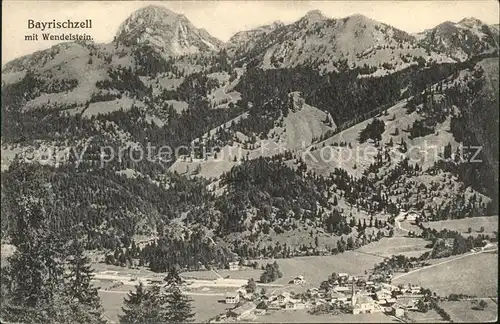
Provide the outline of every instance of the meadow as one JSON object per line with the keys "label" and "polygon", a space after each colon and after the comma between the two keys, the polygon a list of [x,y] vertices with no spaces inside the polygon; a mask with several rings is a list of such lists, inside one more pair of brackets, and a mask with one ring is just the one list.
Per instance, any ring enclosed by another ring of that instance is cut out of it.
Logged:
{"label": "meadow", "polygon": [[[339,273],[347,273],[353,275],[365,275],[365,271],[372,270],[374,265],[382,261],[382,257],[361,253],[354,251],[347,251],[341,254],[325,256],[320,256],[298,257],[291,259],[278,259],[276,260],[284,276],[273,283],[287,285],[289,281],[298,275],[303,275],[308,285],[317,287],[334,272]],[[264,263],[269,262],[270,264],[274,260],[265,260]]]}
{"label": "meadow", "polygon": [[[193,310],[195,313],[194,321],[198,323],[201,322],[207,322],[212,318],[222,313],[226,310],[234,307],[234,305],[229,305],[222,302],[223,298],[219,296],[199,295],[189,295],[193,300]],[[128,290],[131,287],[126,287],[127,289],[116,290],[112,291],[100,291],[99,294],[101,298],[103,307],[105,311],[104,312],[106,319],[112,323],[118,323],[119,319],[119,314],[121,314],[121,309],[123,305],[123,299],[126,295]]]}
{"label": "meadow", "polygon": [[[468,235],[468,227],[472,230],[470,234],[471,235],[485,234],[486,235],[492,236],[495,234],[493,232],[498,230],[498,216],[486,216],[484,217],[477,217],[460,219],[448,220],[429,222],[423,223],[424,227],[435,229],[439,231],[446,228],[446,229],[460,232],[464,235]],[[479,232],[482,226],[484,228],[485,232],[481,233]]]}
{"label": "meadow", "polygon": [[[277,262],[279,266],[279,270],[283,273],[283,277],[272,283],[279,285],[285,285],[297,275],[303,275],[308,285],[318,287],[322,281],[326,280],[332,272],[342,273],[342,272],[354,275],[365,275],[365,271],[373,270],[373,266],[383,260],[382,256],[371,255],[354,251],[347,251],[341,254],[322,256],[312,256],[296,257],[288,259],[270,259],[256,260],[258,263],[258,269],[247,269],[234,271],[224,270],[217,270],[217,273],[223,277],[228,277],[234,279],[248,279],[253,278],[258,281],[262,272],[260,267],[269,263]],[[193,271],[191,272],[185,272],[181,274],[184,278],[203,279],[217,279],[218,277],[213,271]]]}
{"label": "meadow", "polygon": [[456,323],[461,322],[470,323],[475,322],[479,323],[490,322],[496,322],[498,318],[498,306],[496,301],[490,300],[484,300],[488,303],[484,310],[476,310],[472,309],[471,301],[445,301],[440,303],[440,305],[450,316],[452,321]]}
{"label": "meadow", "polygon": [[464,256],[448,259],[446,263],[436,260],[435,266],[421,269],[400,276],[396,276],[392,282],[394,284],[415,284],[427,288],[441,296],[447,296],[452,293],[457,294],[465,294],[480,297],[484,297],[497,296],[498,284],[498,255],[496,251],[495,252],[483,253]]}
{"label": "meadow", "polygon": [[359,314],[355,315],[351,314],[331,315],[327,314],[321,315],[312,315],[307,312],[307,310],[294,310],[292,311],[276,311],[257,317],[256,322],[263,323],[385,323],[398,322],[397,320],[382,313],[364,314]]}
{"label": "meadow", "polygon": [[424,313],[423,313],[416,311],[412,311],[407,313],[407,316],[410,321],[414,323],[448,323],[434,310],[432,309],[428,311]]}
{"label": "meadow", "polygon": [[373,242],[358,249],[356,251],[360,252],[369,253],[386,257],[390,257],[392,255],[397,255],[401,254],[410,257],[417,257],[428,251],[432,250],[424,247],[430,242],[420,238],[400,237],[393,237],[391,238],[383,238],[379,241]]}

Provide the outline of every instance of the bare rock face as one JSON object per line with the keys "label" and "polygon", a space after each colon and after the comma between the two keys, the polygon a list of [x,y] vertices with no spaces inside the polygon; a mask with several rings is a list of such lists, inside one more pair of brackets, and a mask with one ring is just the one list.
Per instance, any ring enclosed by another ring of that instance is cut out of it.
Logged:
{"label": "bare rock face", "polygon": [[288,94],[290,99],[293,104],[291,108],[292,111],[297,112],[295,111],[300,111],[303,107],[305,103],[305,100],[301,97],[301,93],[299,92],[292,92]]}
{"label": "bare rock face", "polygon": [[498,28],[493,25],[489,26],[480,20],[475,18],[465,18],[457,23],[447,21],[431,29],[425,31],[416,35],[419,40],[420,45],[431,50],[441,52],[459,60],[464,60],[472,56],[496,52],[499,47],[499,39]]}
{"label": "bare rock face", "polygon": [[136,11],[122,23],[116,35],[115,42],[123,43],[130,46],[143,45],[148,45],[158,52],[166,56],[177,56],[202,52],[205,51],[215,51],[220,48],[221,42],[209,34],[206,30],[197,28],[183,15],[175,13],[163,7],[151,5]]}

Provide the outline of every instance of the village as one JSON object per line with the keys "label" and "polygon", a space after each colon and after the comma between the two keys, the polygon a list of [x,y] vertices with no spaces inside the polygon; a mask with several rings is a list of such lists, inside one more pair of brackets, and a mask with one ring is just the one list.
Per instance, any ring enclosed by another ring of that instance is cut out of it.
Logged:
{"label": "village", "polygon": [[421,287],[412,285],[402,286],[397,286],[390,284],[390,274],[382,280],[373,281],[367,280],[367,276],[354,276],[347,273],[331,273],[333,274],[318,287],[306,288],[308,279],[301,275],[290,278],[289,285],[281,288],[275,289],[269,293],[264,288],[260,288],[252,281],[232,292],[227,293],[224,300],[225,304],[234,304],[235,307],[211,320],[212,323],[248,321],[255,321],[260,322],[265,321],[262,316],[280,312],[301,311],[307,313],[311,316],[328,314],[332,316],[346,314],[374,314],[379,313],[396,318],[403,318],[407,312],[416,311],[419,300],[424,300],[424,291]]}

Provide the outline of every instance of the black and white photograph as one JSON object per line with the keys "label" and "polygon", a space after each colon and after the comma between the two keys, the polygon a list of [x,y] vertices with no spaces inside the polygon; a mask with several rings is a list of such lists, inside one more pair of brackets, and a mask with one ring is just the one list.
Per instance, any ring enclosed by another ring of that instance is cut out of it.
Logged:
{"label": "black and white photograph", "polygon": [[320,323],[497,323],[498,319],[499,73],[499,2],[495,0],[445,1],[235,1],[45,1],[7,0],[2,2],[1,96],[1,220],[0,323],[13,324]]}

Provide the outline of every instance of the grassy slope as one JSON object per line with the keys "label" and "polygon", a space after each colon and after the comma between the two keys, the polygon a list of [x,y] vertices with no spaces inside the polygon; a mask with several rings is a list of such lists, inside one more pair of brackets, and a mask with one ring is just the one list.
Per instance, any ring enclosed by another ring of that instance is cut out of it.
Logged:
{"label": "grassy slope", "polygon": [[[364,143],[358,143],[359,133],[374,119],[370,119],[359,123],[321,142],[312,146],[316,148],[313,152],[314,159],[307,156],[306,162],[312,169],[321,174],[327,174],[337,167],[343,168],[354,176],[361,176],[364,170],[369,166],[377,152],[377,149],[371,140]],[[407,127],[412,125],[414,121],[423,118],[416,112],[408,114],[406,108],[406,101],[402,101],[388,109],[388,116],[377,117],[385,122],[385,130],[383,134],[381,143],[388,143],[392,137],[394,145],[389,151],[393,165],[399,161],[403,157],[397,150],[398,144],[403,138],[407,144],[408,149],[415,147],[411,152],[409,149],[409,155],[412,162],[416,162],[425,169],[431,166],[437,160],[437,156],[429,154],[429,158],[425,159],[425,154],[421,151],[434,146],[442,149],[449,141],[454,149],[459,144],[455,142],[452,135],[449,131],[449,119],[443,123],[436,126],[436,133],[413,139],[409,139],[409,133],[403,132]],[[345,147],[333,147],[333,143],[339,143],[342,142],[351,143],[352,149]],[[399,135],[391,135],[397,127],[399,131]],[[428,152],[432,152],[430,148]]]}
{"label": "grassy slope", "polygon": [[[189,160],[179,159],[171,166],[170,170],[182,173],[189,173],[201,167],[199,175],[206,178],[215,178],[228,171],[236,164],[233,160],[234,155],[238,158],[246,156],[249,152],[249,158],[253,159],[263,156],[270,156],[285,152],[284,148],[294,151],[308,146],[316,139],[332,128],[322,122],[327,118],[327,114],[320,110],[309,105],[305,104],[301,109],[294,112],[290,112],[283,122],[283,127],[275,127],[269,133],[271,139],[260,142],[261,146],[253,150],[248,150],[241,148],[241,144],[236,142],[231,146],[225,146],[218,155],[217,159],[209,157],[207,161],[199,160]],[[207,137],[214,133],[219,126],[211,130],[201,137]],[[233,119],[235,121],[246,117],[245,113]],[[231,120],[220,126],[227,127],[229,127]],[[279,147],[280,140],[283,144],[283,150]]]}
{"label": "grassy slope", "polygon": [[471,301],[445,301],[440,303],[440,305],[450,316],[453,322],[457,323],[458,322],[473,323],[496,322],[498,318],[498,307],[497,303],[491,300],[486,300],[488,306],[483,310],[473,310],[471,306]]}
{"label": "grassy slope", "polygon": [[393,280],[392,284],[406,284],[410,283],[419,285],[428,288],[441,296],[445,296],[453,293],[475,295],[480,297],[497,296],[498,280],[498,255],[495,251],[494,253],[484,253],[463,257],[459,259],[427,269],[415,272],[397,279]]}
{"label": "grassy slope", "polygon": [[445,229],[457,231],[464,235],[468,236],[468,229],[469,227],[473,230],[470,235],[477,235],[481,227],[484,227],[485,231],[483,234],[492,236],[494,231],[498,231],[498,216],[489,216],[487,217],[479,217],[459,219],[430,222],[424,223],[423,226],[441,231],[443,229]]}
{"label": "grassy slope", "polygon": [[399,237],[393,237],[391,238],[383,238],[379,241],[373,242],[358,249],[357,251],[390,257],[392,255],[397,255],[401,254],[410,257],[417,257],[430,250],[430,249],[424,247],[429,243],[429,242],[419,238]]}

